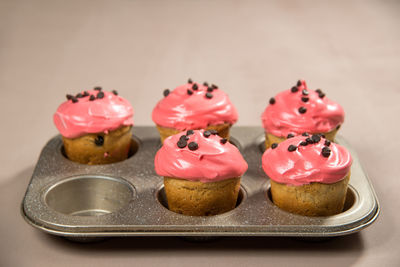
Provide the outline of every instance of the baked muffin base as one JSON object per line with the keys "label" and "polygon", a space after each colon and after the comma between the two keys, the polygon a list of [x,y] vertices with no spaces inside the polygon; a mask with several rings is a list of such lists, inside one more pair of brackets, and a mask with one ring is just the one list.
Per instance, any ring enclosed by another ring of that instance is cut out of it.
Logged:
{"label": "baked muffin base", "polygon": [[[93,165],[98,164],[104,164],[113,163],[127,159],[132,139],[131,126],[123,126],[115,130],[111,131],[107,134],[103,133],[89,134],[76,138],[68,138],[62,137],[65,153],[68,158],[73,161],[85,164]],[[96,139],[101,140],[103,137],[103,144],[99,144],[102,143],[98,141],[96,145]]]}
{"label": "baked muffin base", "polygon": [[[266,132],[265,135],[265,145],[266,149],[270,148],[273,143],[279,143],[287,139],[286,137],[279,137]],[[338,128],[335,128],[335,129],[327,133],[321,133],[325,135],[325,138],[333,142],[334,142],[334,140],[338,130]],[[311,135],[314,133],[308,133]]]}
{"label": "baked muffin base", "polygon": [[273,202],[280,208],[289,212],[307,216],[327,216],[337,214],[343,211],[344,204],[347,192],[348,184],[350,177],[350,173],[345,176],[345,178],[333,184],[313,183],[300,186],[292,186],[275,182],[276,181],[271,180],[271,193]]}
{"label": "baked muffin base", "polygon": [[[222,124],[216,125],[210,125],[205,129],[208,130],[215,130],[217,131],[219,136],[223,138],[229,139],[229,132],[231,125],[232,124],[226,123]],[[164,140],[168,137],[179,133],[183,131],[177,129],[165,127],[159,126],[161,125],[156,125],[157,128],[159,132],[162,144]]]}
{"label": "baked muffin base", "polygon": [[184,215],[201,216],[217,215],[226,212],[235,208],[238,196],[240,185],[240,177],[237,177],[214,182],[203,183],[199,181],[191,181],[183,179],[168,177],[164,177],[164,186],[169,208],[170,210]]}

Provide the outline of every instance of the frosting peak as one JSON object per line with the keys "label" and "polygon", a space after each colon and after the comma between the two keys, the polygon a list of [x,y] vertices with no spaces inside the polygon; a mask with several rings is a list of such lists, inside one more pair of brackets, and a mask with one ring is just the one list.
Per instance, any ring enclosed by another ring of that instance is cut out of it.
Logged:
{"label": "frosting peak", "polygon": [[311,136],[297,136],[286,140],[271,148],[266,150],[262,157],[262,168],[269,177],[276,182],[295,186],[307,184],[314,182],[318,182],[327,184],[334,183],[343,179],[350,171],[352,160],[350,153],[343,147],[317,135]]}
{"label": "frosting peak", "polygon": [[212,132],[213,131],[195,130],[188,133],[183,132],[169,137],[165,139],[163,145],[157,153],[155,157],[155,169],[158,175],[177,178],[181,178],[194,181],[208,182],[212,182],[241,176],[247,170],[248,166],[239,151],[236,147]]}
{"label": "frosting peak", "polygon": [[206,84],[195,83],[191,82],[179,86],[172,91],[164,95],[167,95],[158,102],[152,113],[152,120],[158,125],[165,127],[173,128],[181,130],[206,128],[209,125],[214,125],[226,123],[234,124],[238,118],[238,114],[236,109],[228,98],[227,94],[222,91],[216,86],[209,86]]}
{"label": "frosting peak", "polygon": [[262,115],[262,120],[265,131],[279,137],[284,137],[291,133],[295,133],[299,134],[303,132],[320,133],[326,133],[331,131],[344,122],[344,112],[342,107],[338,104],[327,98],[323,92],[319,89],[315,90],[310,90],[304,80],[300,80],[297,84],[290,89],[279,93],[272,99]]}
{"label": "frosting peak", "polygon": [[109,92],[96,88],[97,90],[84,91],[76,96],[67,95],[68,100],[60,105],[53,117],[54,122],[61,135],[67,138],[75,138],[90,133],[95,133],[111,131],[123,126],[133,125],[133,109],[127,100],[117,95],[117,91]]}

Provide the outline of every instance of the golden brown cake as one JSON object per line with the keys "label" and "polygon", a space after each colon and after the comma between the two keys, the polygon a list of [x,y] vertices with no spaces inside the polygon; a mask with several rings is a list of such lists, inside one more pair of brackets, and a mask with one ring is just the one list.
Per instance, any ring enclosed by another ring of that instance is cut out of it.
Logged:
{"label": "golden brown cake", "polygon": [[237,201],[240,184],[240,177],[213,182],[204,183],[199,181],[191,181],[179,178],[164,177],[164,186],[168,201],[168,206],[170,210],[182,214],[195,216],[214,215],[223,213],[228,211],[234,209]]}
{"label": "golden brown cake", "polygon": [[64,146],[64,151],[66,155],[70,160],[81,163],[91,165],[112,163],[121,161],[127,158],[131,144],[132,139],[131,126],[123,126],[115,130],[111,131],[107,134],[102,133],[94,134],[88,134],[75,138],[70,138],[62,137]]}
{"label": "golden brown cake", "polygon": [[340,213],[343,209],[346,196],[348,183],[350,178],[350,174],[347,174],[344,179],[332,184],[327,184],[314,182],[312,183],[299,186],[290,186],[278,183],[271,180],[271,193],[273,202],[279,207],[284,210],[294,213],[307,216],[326,216]]}

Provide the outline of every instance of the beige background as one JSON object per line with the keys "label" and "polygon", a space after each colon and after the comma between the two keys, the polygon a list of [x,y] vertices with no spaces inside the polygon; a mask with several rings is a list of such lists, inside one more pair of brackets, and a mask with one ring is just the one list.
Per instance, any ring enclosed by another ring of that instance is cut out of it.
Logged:
{"label": "beige background", "polygon": [[[293,266],[396,266],[400,263],[399,246],[399,170],[400,58],[400,1],[105,1],[58,1],[0,0],[0,121],[1,125],[0,222],[0,266],[132,266],[136,265],[171,266],[185,265],[194,266],[260,266],[264,265]],[[99,85],[107,89],[116,89],[134,105],[136,125],[152,125],[151,110],[162,95],[162,90],[176,86],[186,81],[188,77],[201,81],[205,80],[216,83],[228,93],[241,114],[237,125],[261,125],[260,116],[270,97],[294,84],[298,78],[305,78],[312,89],[322,88],[330,98],[342,104],[346,112],[346,121],[341,132],[358,152],[375,187],[382,206],[382,213],[377,222],[360,233],[322,243],[306,243],[284,238],[229,238],[207,243],[190,243],[174,238],[120,238],[94,244],[78,244],[44,234],[27,225],[19,214],[19,206],[41,149],[48,139],[57,133],[52,121],[52,115],[67,93],[73,93]]]}

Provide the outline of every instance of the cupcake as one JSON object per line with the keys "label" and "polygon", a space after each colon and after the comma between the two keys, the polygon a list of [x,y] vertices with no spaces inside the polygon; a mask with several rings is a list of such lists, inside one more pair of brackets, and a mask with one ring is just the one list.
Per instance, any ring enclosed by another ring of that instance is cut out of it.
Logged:
{"label": "cupcake", "polygon": [[200,130],[190,130],[169,137],[164,141],[163,145],[156,155],[155,160],[155,169],[158,175],[164,176],[164,186],[169,208],[172,211],[186,215],[199,216],[204,216],[220,214],[226,212],[235,208],[239,190],[241,177],[248,167],[248,166],[237,148],[228,142],[228,140],[217,135],[216,131]]}
{"label": "cupcake", "polygon": [[93,89],[95,90],[84,91],[74,96],[67,94],[67,100],[59,106],[53,117],[54,122],[62,137],[65,155],[71,160],[77,162],[90,165],[95,164],[103,164],[117,162],[127,158],[131,144],[131,128],[133,124],[133,109],[128,101],[119,96],[117,91],[107,92],[102,90],[100,86]]}
{"label": "cupcake", "polygon": [[189,79],[187,83],[178,87],[171,91],[168,89],[164,90],[164,98],[159,101],[153,110],[152,115],[152,120],[156,123],[162,142],[169,136],[176,134],[182,131],[188,130],[199,129],[216,130],[221,137],[229,139],[229,133],[230,127],[238,120],[238,114],[236,109],[231,102],[226,94],[215,85],[209,85],[206,81],[202,84],[196,83]]}
{"label": "cupcake", "polygon": [[334,141],[335,136],[337,131],[340,127],[344,120],[344,112],[342,107],[338,104],[327,98],[323,92],[319,89],[315,90],[308,89],[305,80],[299,80],[295,86],[288,90],[281,92],[269,100],[269,104],[262,115],[262,120],[266,137],[265,144],[268,149],[272,143],[280,143],[288,137],[305,133],[316,134],[321,133],[325,135],[327,139]]}
{"label": "cupcake", "polygon": [[266,150],[262,157],[262,168],[271,180],[271,193],[273,202],[279,207],[284,210],[294,213],[307,216],[325,216],[337,214],[342,212],[346,196],[348,183],[350,178],[350,171],[352,160],[350,153],[343,147],[324,138],[320,135],[315,134],[307,136],[297,136],[286,140],[278,144],[276,143],[272,144],[271,148]]}

